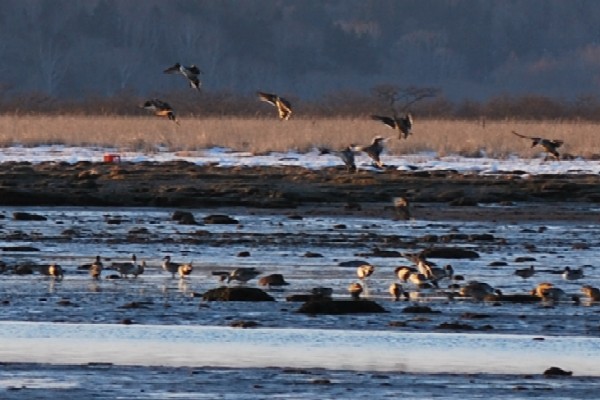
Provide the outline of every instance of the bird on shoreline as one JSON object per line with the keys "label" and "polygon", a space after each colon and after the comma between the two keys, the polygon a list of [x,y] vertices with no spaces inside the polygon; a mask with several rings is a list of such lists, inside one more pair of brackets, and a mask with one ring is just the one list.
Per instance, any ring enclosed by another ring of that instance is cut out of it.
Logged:
{"label": "bird on shoreline", "polygon": [[275,94],[258,91],[257,93],[259,100],[266,102],[272,105],[277,108],[278,113],[280,120],[289,120],[292,114],[292,110],[291,103],[285,99]]}
{"label": "bird on shoreline", "polygon": [[390,285],[389,290],[389,292],[395,302],[399,300],[401,296],[403,296],[408,299],[408,293],[404,291],[403,286],[398,283],[394,282]]}
{"label": "bird on shoreline", "polygon": [[353,300],[359,300],[361,295],[363,291],[363,288],[361,284],[356,282],[349,285],[348,290]]}
{"label": "bird on shoreline", "polygon": [[409,200],[405,197],[395,197],[393,200],[393,205],[395,213],[397,219],[410,220],[411,216],[410,209],[410,204]]}
{"label": "bird on shoreline", "polygon": [[179,73],[185,77],[188,81],[192,89],[200,90],[201,83],[198,77],[202,72],[196,65],[184,66],[179,63],[177,63],[172,66],[164,70],[163,73],[168,74],[172,74]]}
{"label": "bird on shoreline", "polygon": [[102,270],[103,270],[103,265],[101,261],[101,256],[97,255],[94,262],[90,265],[88,271],[92,279],[98,280],[100,278]]}
{"label": "bird on shoreline", "polygon": [[257,270],[253,267],[240,267],[230,272],[229,276],[227,278],[227,284],[233,280],[243,283],[245,283],[261,274],[261,272]]}
{"label": "bird on shoreline", "polygon": [[581,292],[588,298],[592,301],[600,301],[600,289],[593,287],[590,285],[583,285],[581,289]]}
{"label": "bird on shoreline", "polygon": [[176,263],[171,261],[171,256],[167,254],[163,259],[162,269],[172,275],[172,279],[174,279],[177,273],[182,280],[186,276],[190,275],[193,270],[192,263]]}
{"label": "bird on shoreline", "polygon": [[564,270],[561,276],[566,280],[575,280],[583,278],[584,276],[583,270],[581,268],[577,269],[571,269],[568,265]]}
{"label": "bird on shoreline", "polygon": [[145,109],[153,112],[156,116],[163,117],[167,117],[171,121],[179,125],[179,122],[172,107],[167,103],[159,99],[155,98],[150,100],[145,101],[141,107]]}
{"label": "bird on shoreline", "polygon": [[524,268],[515,270],[514,273],[515,275],[519,276],[524,279],[530,278],[531,277],[535,274],[535,270],[533,265],[528,268]]}
{"label": "bird on shoreline", "polygon": [[561,140],[552,140],[539,137],[533,137],[525,135],[520,134],[516,131],[512,131],[513,134],[521,138],[532,140],[532,148],[538,145],[542,147],[546,153],[553,156],[556,160],[560,160],[560,155],[557,149],[565,143]]}
{"label": "bird on shoreline", "polygon": [[61,266],[55,263],[53,263],[48,266],[48,275],[52,277],[53,278],[60,280],[64,278],[64,274],[63,270]]}
{"label": "bird on shoreline", "polygon": [[368,264],[363,264],[365,265],[358,266],[356,271],[357,275],[360,280],[364,280],[372,275],[375,269],[376,268],[372,265]]}
{"label": "bird on shoreline", "polygon": [[355,151],[359,151],[363,152],[373,160],[373,165],[380,169],[383,168],[383,164],[380,159],[380,156],[384,149],[384,142],[388,139],[380,136],[376,136],[373,140],[371,144],[367,146],[363,146],[351,145],[350,147]]}
{"label": "bird on shoreline", "polygon": [[413,120],[412,116],[409,112],[402,117],[398,117],[396,114],[392,117],[376,115],[371,115],[371,119],[378,121],[393,129],[397,129],[399,132],[399,139],[406,139],[412,134]]}

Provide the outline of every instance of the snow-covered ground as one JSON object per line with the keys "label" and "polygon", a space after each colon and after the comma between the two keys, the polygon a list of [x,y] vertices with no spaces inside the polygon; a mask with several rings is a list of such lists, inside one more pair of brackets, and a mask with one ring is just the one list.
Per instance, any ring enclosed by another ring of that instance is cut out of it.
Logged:
{"label": "snow-covered ground", "polygon": [[[177,160],[183,160],[198,164],[216,164],[223,167],[240,166],[298,166],[313,169],[342,165],[341,159],[334,155],[320,155],[317,149],[307,153],[289,152],[279,152],[257,155],[247,152],[238,152],[223,148],[216,148],[194,151],[174,152],[165,150],[149,153],[106,148],[88,148],[54,145],[50,146],[28,147],[17,146],[0,148],[0,162],[17,161],[27,161],[35,163],[51,161],[74,163],[81,161],[101,162],[105,154],[118,154],[122,162],[135,162],[152,161],[163,162]],[[459,156],[449,156],[439,157],[433,152],[407,155],[397,155],[383,154],[382,161],[388,166],[392,166],[402,170],[453,170],[465,173],[492,174],[504,171],[522,171],[528,174],[596,174],[600,172],[600,161],[579,159],[558,161],[544,161],[543,158],[527,159],[512,157],[505,159],[496,159],[484,157],[470,158]],[[363,154],[357,156],[358,169],[371,169],[370,160]]]}

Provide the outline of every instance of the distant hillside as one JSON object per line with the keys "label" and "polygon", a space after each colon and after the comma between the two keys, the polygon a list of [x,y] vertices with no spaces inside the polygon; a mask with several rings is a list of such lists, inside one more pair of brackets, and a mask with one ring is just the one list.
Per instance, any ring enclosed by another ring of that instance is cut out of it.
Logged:
{"label": "distant hillside", "polygon": [[0,86],[3,97],[37,92],[60,98],[110,96],[123,91],[146,96],[187,87],[183,77],[161,74],[164,68],[178,61],[184,64],[197,64],[203,71],[201,77],[206,91],[225,92],[247,95],[259,89],[310,99],[345,90],[362,92],[382,83],[437,87],[451,100],[482,99],[501,94],[521,95],[527,93],[566,98],[598,92],[600,81],[600,8],[596,2],[584,0],[504,1],[470,0],[309,0],[288,1],[276,0],[168,0],[4,0],[0,9]]}

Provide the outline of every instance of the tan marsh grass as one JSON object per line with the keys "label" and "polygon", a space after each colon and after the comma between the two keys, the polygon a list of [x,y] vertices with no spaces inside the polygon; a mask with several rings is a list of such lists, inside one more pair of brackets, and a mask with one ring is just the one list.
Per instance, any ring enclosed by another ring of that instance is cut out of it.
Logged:
{"label": "tan marsh grass", "polygon": [[169,120],[151,117],[85,116],[19,116],[5,115],[0,117],[0,146],[16,145],[35,146],[43,144],[60,144],[78,146],[113,146],[119,149],[133,151],[155,151],[159,145],[166,146],[172,151],[190,151],[217,146],[256,153],[293,150],[307,151],[316,147],[342,148],[350,144],[367,144],[377,135],[394,138],[386,143],[390,154],[408,154],[425,151],[432,151],[440,155],[490,156],[500,158],[510,155],[525,157],[539,157],[542,152],[539,148],[531,148],[530,141],[511,135],[512,130],[528,135],[565,140],[561,153],[588,158],[600,156],[600,125],[587,122],[521,121],[492,121],[416,120],[412,135],[406,140],[398,140],[396,132],[366,117],[354,119],[292,119],[288,121],[273,119],[227,118],[181,118],[179,127]]}

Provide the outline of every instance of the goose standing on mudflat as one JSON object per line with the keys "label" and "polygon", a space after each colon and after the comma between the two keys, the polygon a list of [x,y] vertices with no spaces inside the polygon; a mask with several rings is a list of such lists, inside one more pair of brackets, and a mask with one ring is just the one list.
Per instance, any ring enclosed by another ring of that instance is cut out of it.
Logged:
{"label": "goose standing on mudflat", "polygon": [[581,268],[577,269],[571,269],[568,265],[564,270],[562,274],[563,279],[568,280],[575,280],[583,278],[584,276],[583,270]]}
{"label": "goose standing on mudflat", "polygon": [[145,101],[141,107],[142,108],[152,111],[155,115],[161,117],[165,117],[179,125],[179,122],[172,107],[167,103],[159,99],[155,98],[150,100]]}
{"label": "goose standing on mudflat", "polygon": [[349,285],[348,290],[353,300],[358,300],[363,291],[363,286],[359,283],[353,283]]}
{"label": "goose standing on mudflat", "polygon": [[291,103],[285,99],[275,94],[263,92],[258,91],[257,93],[259,100],[264,101],[272,105],[277,108],[279,117],[282,120],[288,120],[292,114],[292,110]]}
{"label": "goose standing on mudflat", "polygon": [[393,129],[397,129],[399,132],[399,139],[407,139],[408,136],[412,134],[413,120],[412,116],[409,112],[403,117],[399,117],[395,114],[394,117],[390,117],[377,115],[371,115],[371,119],[381,122],[387,126]]}
{"label": "goose standing on mudflat", "polygon": [[515,275],[519,276],[524,279],[530,278],[531,277],[535,274],[535,270],[533,265],[528,268],[524,268],[515,270],[514,273]]}
{"label": "goose standing on mudflat", "polygon": [[583,285],[581,289],[582,293],[592,301],[600,301],[600,289],[593,287],[589,285]]}
{"label": "goose standing on mudflat", "polygon": [[93,263],[90,265],[88,270],[90,275],[93,279],[97,280],[100,278],[103,267],[100,256],[98,255]]}
{"label": "goose standing on mudflat", "polygon": [[408,293],[404,292],[403,286],[400,284],[395,282],[391,284],[389,288],[389,292],[395,302],[399,300],[402,295],[406,298],[408,297]]}
{"label": "goose standing on mudflat", "polygon": [[230,272],[229,276],[227,278],[227,284],[233,280],[243,283],[245,283],[261,274],[261,272],[257,270],[253,267],[240,267]]}
{"label": "goose standing on mudflat", "polygon": [[190,85],[193,89],[200,90],[201,83],[198,77],[202,72],[196,65],[184,66],[179,63],[177,63],[172,66],[168,68],[163,71],[164,73],[169,74],[179,73],[185,77],[188,81]]}
{"label": "goose standing on mudflat", "polygon": [[53,263],[48,267],[48,275],[56,279],[61,280],[63,279],[64,275],[63,269],[60,265]]}
{"label": "goose standing on mudflat", "polygon": [[553,156],[556,160],[560,160],[560,155],[557,150],[560,147],[565,143],[561,140],[552,140],[539,137],[533,137],[520,134],[515,131],[512,131],[513,134],[521,138],[532,140],[532,148],[538,145],[543,148],[545,152]]}
{"label": "goose standing on mudflat", "polygon": [[363,152],[372,159],[374,165],[378,168],[383,168],[383,164],[380,159],[380,156],[384,149],[384,143],[387,139],[380,136],[376,136],[373,140],[371,144],[367,146],[361,146],[351,145],[351,148],[355,151],[361,151]]}

